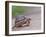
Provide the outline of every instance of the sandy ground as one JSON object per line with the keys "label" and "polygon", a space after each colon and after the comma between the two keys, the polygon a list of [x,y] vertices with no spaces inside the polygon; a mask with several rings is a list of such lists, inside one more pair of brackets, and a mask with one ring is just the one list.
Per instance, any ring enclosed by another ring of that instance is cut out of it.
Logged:
{"label": "sandy ground", "polygon": [[26,27],[22,27],[16,28],[16,27],[12,30],[14,31],[18,31],[29,30],[40,30],[41,28],[41,14],[40,10],[38,11],[37,9],[33,11],[35,11],[36,12],[32,12],[29,16],[31,16],[32,21],[31,19],[32,24],[29,24],[31,25]]}
{"label": "sandy ground", "polygon": [[41,18],[39,17],[40,15],[40,13],[36,13],[38,14],[33,14],[31,17],[32,20],[31,21],[32,25],[31,23],[30,26],[25,27],[21,27],[17,28],[16,27],[12,30],[16,30],[14,31],[18,30],[16,31],[21,30],[39,30],[41,25],[40,21],[41,23]]}

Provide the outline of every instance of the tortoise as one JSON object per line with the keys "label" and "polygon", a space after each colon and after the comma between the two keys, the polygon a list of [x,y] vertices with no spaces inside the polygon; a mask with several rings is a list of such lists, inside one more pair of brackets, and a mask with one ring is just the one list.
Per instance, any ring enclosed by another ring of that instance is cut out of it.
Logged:
{"label": "tortoise", "polygon": [[19,27],[28,26],[30,25],[31,18],[21,15],[20,16],[16,16],[15,25],[15,27]]}

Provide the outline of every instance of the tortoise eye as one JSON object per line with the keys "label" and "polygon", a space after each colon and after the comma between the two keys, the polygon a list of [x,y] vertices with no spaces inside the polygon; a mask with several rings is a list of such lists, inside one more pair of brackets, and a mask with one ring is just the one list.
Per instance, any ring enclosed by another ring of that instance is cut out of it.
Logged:
{"label": "tortoise eye", "polygon": [[28,19],[31,20],[31,18]]}

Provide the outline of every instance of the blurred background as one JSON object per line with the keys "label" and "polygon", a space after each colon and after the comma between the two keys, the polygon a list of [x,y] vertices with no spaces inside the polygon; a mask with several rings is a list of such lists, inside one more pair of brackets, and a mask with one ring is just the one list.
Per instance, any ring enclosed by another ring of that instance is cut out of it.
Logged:
{"label": "blurred background", "polygon": [[12,6],[12,12],[13,18],[15,16],[22,15],[26,9],[24,7],[20,6]]}
{"label": "blurred background", "polygon": [[29,17],[31,17],[31,20],[32,24],[31,25],[27,27],[23,27],[17,28],[16,27],[13,29],[11,30],[15,31],[26,30],[40,30],[41,28],[41,7],[33,7],[27,6],[29,7],[25,6],[12,6],[12,26],[15,26],[15,22],[14,24],[15,20],[15,16],[23,15]]}

